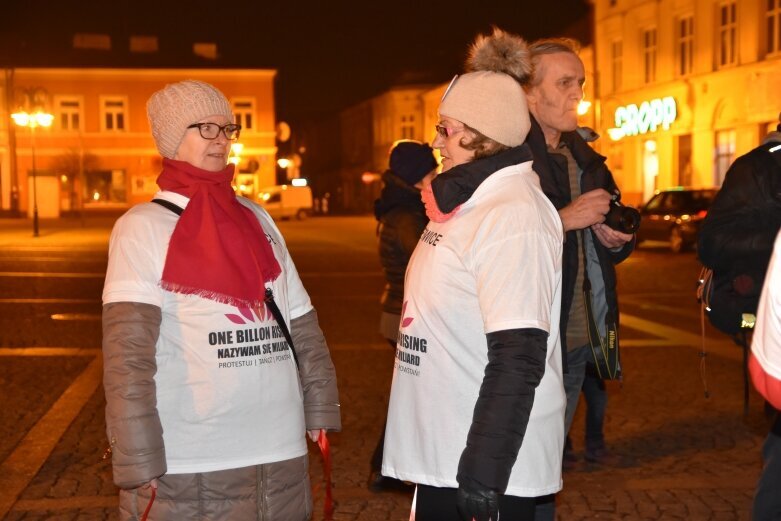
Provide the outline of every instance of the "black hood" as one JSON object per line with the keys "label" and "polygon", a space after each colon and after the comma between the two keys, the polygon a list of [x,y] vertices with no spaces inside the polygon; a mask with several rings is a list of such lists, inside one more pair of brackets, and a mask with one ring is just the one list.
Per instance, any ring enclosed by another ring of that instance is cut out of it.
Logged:
{"label": "black hood", "polygon": [[413,186],[409,185],[390,170],[388,170],[382,175],[383,186],[379,200],[375,200],[374,207],[375,217],[379,220],[383,215],[396,208],[403,207],[422,213],[426,212],[421,198],[420,191]]}
{"label": "black hood", "polygon": [[445,213],[451,212],[459,205],[467,201],[484,180],[494,173],[509,166],[530,161],[533,159],[531,150],[528,145],[524,144],[492,156],[471,161],[454,167],[436,177],[432,182],[432,188],[439,210]]}

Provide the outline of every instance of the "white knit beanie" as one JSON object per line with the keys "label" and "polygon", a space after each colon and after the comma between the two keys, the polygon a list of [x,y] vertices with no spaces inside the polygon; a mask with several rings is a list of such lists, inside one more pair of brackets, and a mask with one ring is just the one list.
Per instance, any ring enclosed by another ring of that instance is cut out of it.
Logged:
{"label": "white knit beanie", "polygon": [[526,97],[518,81],[505,73],[486,71],[478,71],[461,75],[455,78],[446,92],[439,106],[440,115],[447,116],[463,123],[503,145],[513,147],[523,144],[530,129],[530,120]]}
{"label": "white knit beanie", "polygon": [[186,80],[181,82],[169,85],[153,94],[147,103],[147,114],[154,140],[159,151],[163,157],[173,159],[189,125],[211,116],[224,116],[233,122],[233,117],[230,104],[226,98],[218,89],[207,83],[195,80]]}

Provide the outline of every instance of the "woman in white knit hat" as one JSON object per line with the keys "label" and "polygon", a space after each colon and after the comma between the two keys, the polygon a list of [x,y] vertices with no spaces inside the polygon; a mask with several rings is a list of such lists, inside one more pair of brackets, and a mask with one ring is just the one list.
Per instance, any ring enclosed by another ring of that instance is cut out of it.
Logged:
{"label": "woman in white knit hat", "polygon": [[417,484],[413,508],[417,521],[461,518],[465,520],[534,519],[534,499],[560,490],[565,398],[563,390],[559,328],[562,228],[557,212],[542,191],[532,167],[532,152],[523,144],[530,127],[525,95],[516,78],[529,73],[528,53],[522,39],[496,39],[490,48],[477,44],[470,61],[473,71],[455,78],[441,101],[435,143],[442,156],[443,171],[423,195],[430,221],[412,257],[405,281],[404,312],[399,333],[386,437],[383,474]]}
{"label": "woman in white knit hat", "polygon": [[230,185],[235,167],[227,163],[231,142],[238,138],[241,128],[233,122],[230,104],[222,93],[207,83],[189,80],[167,86],[150,97],[147,108],[152,134],[164,161],[154,201],[135,206],[117,221],[111,236],[108,267],[103,296],[103,343],[107,433],[111,444],[114,481],[120,488],[120,515],[122,520],[307,520],[313,510],[308,477],[306,430],[313,439],[341,426],[334,368],[315,313],[275,224],[259,206],[235,195]]}

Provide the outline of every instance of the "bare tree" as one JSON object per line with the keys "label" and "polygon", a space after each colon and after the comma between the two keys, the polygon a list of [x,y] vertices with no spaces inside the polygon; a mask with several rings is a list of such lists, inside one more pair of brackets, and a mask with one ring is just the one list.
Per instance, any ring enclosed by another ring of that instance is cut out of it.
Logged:
{"label": "bare tree", "polygon": [[79,149],[73,148],[66,152],[55,157],[52,163],[52,168],[56,174],[67,178],[66,184],[69,188],[70,210],[75,211],[82,208],[83,204],[83,195],[79,197],[79,188],[83,194],[85,179],[84,174],[88,172],[99,170],[99,159],[96,155],[86,152],[81,155]]}

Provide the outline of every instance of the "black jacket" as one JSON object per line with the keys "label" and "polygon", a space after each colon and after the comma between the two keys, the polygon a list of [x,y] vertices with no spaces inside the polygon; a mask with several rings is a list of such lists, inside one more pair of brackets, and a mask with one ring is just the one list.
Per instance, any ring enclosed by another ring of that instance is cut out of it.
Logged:
{"label": "black jacket", "polygon": [[770,149],[781,144],[781,134],[774,133],[767,142],[735,160],[727,172],[722,186],[708,212],[698,236],[698,253],[703,264],[714,270],[714,274],[722,274],[730,279],[740,274],[750,274],[754,280],[757,296],[760,290],[772,251],[775,238],[781,226],[781,150],[771,153]]}
{"label": "black jacket", "polygon": [[383,311],[400,315],[404,290],[404,278],[408,262],[428,221],[419,191],[388,170],[383,175],[384,184],[380,198],[375,201],[375,215],[378,221],[379,253],[386,280],[386,284],[381,301]]}
{"label": "black jacket", "polygon": [[[548,154],[543,131],[532,116],[530,130],[527,140],[534,156],[533,168],[540,178],[541,188],[558,211],[572,202],[567,165],[564,157],[558,154]],[[575,160],[583,172],[581,179],[581,194],[601,188],[611,193],[618,189],[610,171],[605,164],[606,158],[595,152],[578,133],[573,131],[562,134],[561,141],[566,144]],[[607,305],[608,318],[618,324],[618,302],[617,298],[615,265],[627,258],[634,249],[635,239],[617,252],[612,252],[600,243],[592,231],[588,230],[592,235],[593,243],[598,257],[605,289],[606,303],[594,303],[595,308],[601,305]],[[575,230],[566,233],[563,251],[562,304],[560,327],[563,352],[567,350],[566,333],[569,314],[575,292],[583,289],[574,287],[578,268],[578,250],[580,246]]]}

